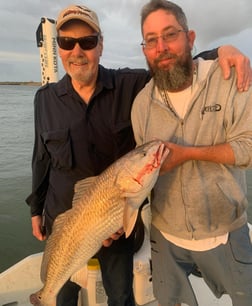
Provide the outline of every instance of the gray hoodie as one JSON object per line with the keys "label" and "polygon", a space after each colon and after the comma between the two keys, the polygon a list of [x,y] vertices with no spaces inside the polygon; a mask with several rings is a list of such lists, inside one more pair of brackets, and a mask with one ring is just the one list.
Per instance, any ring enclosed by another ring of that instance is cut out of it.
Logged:
{"label": "gray hoodie", "polygon": [[199,86],[189,104],[185,118],[181,119],[162,102],[155,98],[153,94],[154,84],[152,79],[135,99],[132,110],[132,122],[137,145],[156,138],[186,146],[208,146],[229,142],[235,154],[235,166],[193,160],[188,161],[164,175],[159,177],[158,181],[153,190],[151,206],[152,210],[152,222],[160,231],[185,239],[202,239],[218,236],[234,230],[247,222],[247,216],[246,211],[248,203],[246,195],[247,191],[245,169],[252,166],[252,87],[248,92],[238,93],[236,85],[236,78],[234,70],[229,80],[224,80],[221,70],[217,61],[211,66],[206,78],[200,81]]}

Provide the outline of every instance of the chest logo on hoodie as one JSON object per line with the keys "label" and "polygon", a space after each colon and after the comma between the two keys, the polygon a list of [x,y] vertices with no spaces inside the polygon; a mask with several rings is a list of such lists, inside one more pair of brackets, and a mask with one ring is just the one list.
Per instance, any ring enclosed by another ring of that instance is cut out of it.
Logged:
{"label": "chest logo on hoodie", "polygon": [[221,105],[219,104],[214,104],[216,105],[205,106],[202,112],[202,114],[205,114],[207,112],[217,112],[221,111]]}

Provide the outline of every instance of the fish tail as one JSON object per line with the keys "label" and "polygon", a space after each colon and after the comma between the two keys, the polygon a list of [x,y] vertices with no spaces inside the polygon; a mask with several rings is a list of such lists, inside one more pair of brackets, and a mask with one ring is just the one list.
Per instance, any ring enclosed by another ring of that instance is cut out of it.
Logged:
{"label": "fish tail", "polygon": [[56,306],[56,298],[50,299],[50,301],[48,300],[45,301],[43,297],[42,299],[42,290],[39,291],[35,293],[30,295],[30,303],[35,306]]}
{"label": "fish tail", "polygon": [[43,304],[41,302],[41,298],[39,294],[39,292],[35,293],[30,295],[30,303],[35,306],[43,306]]}

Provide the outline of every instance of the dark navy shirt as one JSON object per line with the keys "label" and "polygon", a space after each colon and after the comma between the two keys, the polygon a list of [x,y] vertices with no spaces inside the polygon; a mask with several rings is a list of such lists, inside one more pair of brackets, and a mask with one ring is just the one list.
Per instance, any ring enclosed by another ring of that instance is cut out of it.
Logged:
{"label": "dark navy shirt", "polygon": [[134,98],[150,78],[148,72],[142,69],[137,70],[125,69],[113,70],[99,66],[99,71],[96,90],[87,105],[74,90],[70,78],[67,74],[57,83],[45,85],[37,91],[34,101],[35,113],[35,140],[32,164],[33,182],[32,193],[26,200],[30,206],[32,216],[41,214],[44,207],[47,220],[51,223],[59,213],[63,212],[71,207],[74,185],[78,180],[99,174],[107,167],[121,156],[135,147],[130,117],[131,108]]}

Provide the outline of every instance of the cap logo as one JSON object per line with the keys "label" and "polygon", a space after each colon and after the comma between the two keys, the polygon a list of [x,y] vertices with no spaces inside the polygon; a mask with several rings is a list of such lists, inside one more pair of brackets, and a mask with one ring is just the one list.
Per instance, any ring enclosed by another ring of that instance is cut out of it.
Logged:
{"label": "cap logo", "polygon": [[77,15],[81,15],[88,16],[90,19],[90,14],[86,13],[86,11],[82,10],[84,11],[76,10],[75,10],[71,9],[73,10],[68,10],[63,16],[64,19],[65,17],[72,14]]}

